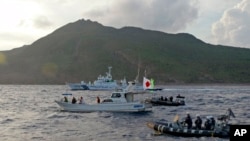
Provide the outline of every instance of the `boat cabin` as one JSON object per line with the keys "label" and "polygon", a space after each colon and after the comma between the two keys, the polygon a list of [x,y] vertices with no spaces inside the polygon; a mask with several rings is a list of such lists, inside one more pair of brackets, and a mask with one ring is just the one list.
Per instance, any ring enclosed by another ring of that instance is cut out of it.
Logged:
{"label": "boat cabin", "polygon": [[113,92],[110,98],[111,99],[105,99],[103,100],[104,104],[106,102],[124,103],[133,102],[134,100],[134,96],[133,96],[134,94],[133,93],[123,92]]}

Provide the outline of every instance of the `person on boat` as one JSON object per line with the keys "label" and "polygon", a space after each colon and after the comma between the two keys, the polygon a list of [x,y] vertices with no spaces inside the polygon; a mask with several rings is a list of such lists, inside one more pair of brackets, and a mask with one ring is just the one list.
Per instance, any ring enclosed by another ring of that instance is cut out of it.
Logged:
{"label": "person on boat", "polygon": [[211,130],[211,121],[209,117],[207,117],[205,122],[204,125],[206,130]]}
{"label": "person on boat", "polygon": [[161,96],[160,100],[163,101],[163,96]]}
{"label": "person on boat", "polygon": [[68,102],[68,100],[66,96],[64,98],[64,102]]}
{"label": "person on boat", "polygon": [[228,108],[227,112],[225,113],[227,114],[220,115],[218,118],[218,120],[220,120],[224,122],[225,123],[227,123],[230,119],[231,116],[235,118],[235,116],[231,109],[232,108]]}
{"label": "person on boat", "polygon": [[202,120],[199,115],[195,116],[197,117],[195,121],[195,125],[196,129],[201,129],[202,124]]}
{"label": "person on boat", "polygon": [[192,119],[189,113],[187,113],[187,117],[186,117],[184,122],[187,124],[188,129],[191,129],[192,127]]}
{"label": "person on boat", "polygon": [[173,102],[173,96],[170,96],[169,100],[171,101],[169,102]]}
{"label": "person on boat", "polygon": [[96,98],[98,104],[99,102],[100,104],[100,99],[98,95]]}
{"label": "person on boat", "polygon": [[82,104],[83,102],[83,97],[81,96],[79,100],[79,104]]}
{"label": "person on boat", "polygon": [[168,97],[165,97],[165,101],[168,101]]}
{"label": "person on boat", "polygon": [[75,104],[77,101],[75,97],[73,97],[72,100],[72,104]]}
{"label": "person on boat", "polygon": [[211,129],[213,130],[215,127],[215,121],[214,117],[212,117],[210,118],[211,122]]}

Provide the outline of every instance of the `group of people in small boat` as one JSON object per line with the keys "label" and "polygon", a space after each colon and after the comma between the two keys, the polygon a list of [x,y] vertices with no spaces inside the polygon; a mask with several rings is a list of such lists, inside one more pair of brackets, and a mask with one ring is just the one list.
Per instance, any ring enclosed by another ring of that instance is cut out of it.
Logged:
{"label": "group of people in small boat", "polygon": [[170,98],[166,97],[164,98],[162,95],[160,98],[161,101],[168,101],[173,102],[173,96],[168,97]]}
{"label": "group of people in small boat", "polygon": [[[84,103],[83,98],[82,96],[81,96],[78,101],[79,101],[79,104],[83,104]],[[76,104],[77,102],[76,98],[73,96],[72,101],[71,100],[72,104]],[[68,99],[65,95],[64,100],[64,102],[68,102]]]}
{"label": "group of people in small boat", "polygon": [[[78,99],[79,103],[79,104],[83,104],[84,103],[83,98],[82,96]],[[72,101],[71,103],[74,104],[78,103],[77,102],[76,98],[73,96]],[[96,102],[99,103],[100,103],[100,98],[98,95],[96,98]],[[64,100],[64,102],[68,102],[68,99],[65,95]]]}
{"label": "group of people in small boat", "polygon": [[[203,129],[202,126],[203,121],[202,120],[200,116],[201,115],[196,115],[196,118],[194,122],[195,126],[193,127],[193,122],[191,117],[189,113],[187,113],[187,116],[186,116],[184,121],[182,123],[186,124],[188,129],[194,128],[195,129],[199,130],[202,129]],[[213,130],[215,126],[215,122],[216,122],[213,116],[208,116],[206,119],[205,123],[204,121],[204,129],[207,130]]]}
{"label": "group of people in small boat", "polygon": [[[168,101],[173,102],[173,96],[167,97],[163,97],[162,95],[159,100],[164,101]],[[176,100],[179,98],[184,98],[182,95],[181,97],[179,93],[176,97],[177,99]]]}

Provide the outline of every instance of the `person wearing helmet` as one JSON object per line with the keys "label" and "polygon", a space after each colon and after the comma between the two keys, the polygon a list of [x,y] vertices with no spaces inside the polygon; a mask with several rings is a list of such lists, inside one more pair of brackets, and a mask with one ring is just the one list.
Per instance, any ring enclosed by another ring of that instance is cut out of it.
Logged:
{"label": "person wearing helmet", "polygon": [[195,125],[196,129],[201,129],[202,124],[202,120],[199,115],[196,116]]}
{"label": "person wearing helmet", "polygon": [[191,129],[192,127],[192,119],[189,113],[187,113],[187,117],[185,118],[185,122],[187,125],[188,129]]}
{"label": "person wearing helmet", "polygon": [[206,120],[204,124],[206,130],[211,130],[211,125],[212,127],[211,123],[212,125],[210,117],[208,116],[207,115]]}
{"label": "person wearing helmet", "polygon": [[215,126],[215,122],[216,122],[214,118],[215,117],[212,117],[210,118],[211,122],[211,130],[214,130]]}

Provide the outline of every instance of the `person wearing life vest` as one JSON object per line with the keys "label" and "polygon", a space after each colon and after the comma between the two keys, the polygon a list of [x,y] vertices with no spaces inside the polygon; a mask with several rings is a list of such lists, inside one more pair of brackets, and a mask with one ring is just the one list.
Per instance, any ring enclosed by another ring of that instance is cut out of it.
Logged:
{"label": "person wearing life vest", "polygon": [[192,127],[192,119],[189,113],[187,113],[187,117],[186,117],[184,122],[187,124],[188,129],[191,129]]}
{"label": "person wearing life vest", "polygon": [[195,121],[195,125],[196,129],[201,129],[202,124],[202,120],[199,115],[195,116],[197,117]]}
{"label": "person wearing life vest", "polygon": [[206,130],[211,130],[211,121],[209,117],[206,117],[206,120],[204,124]]}

